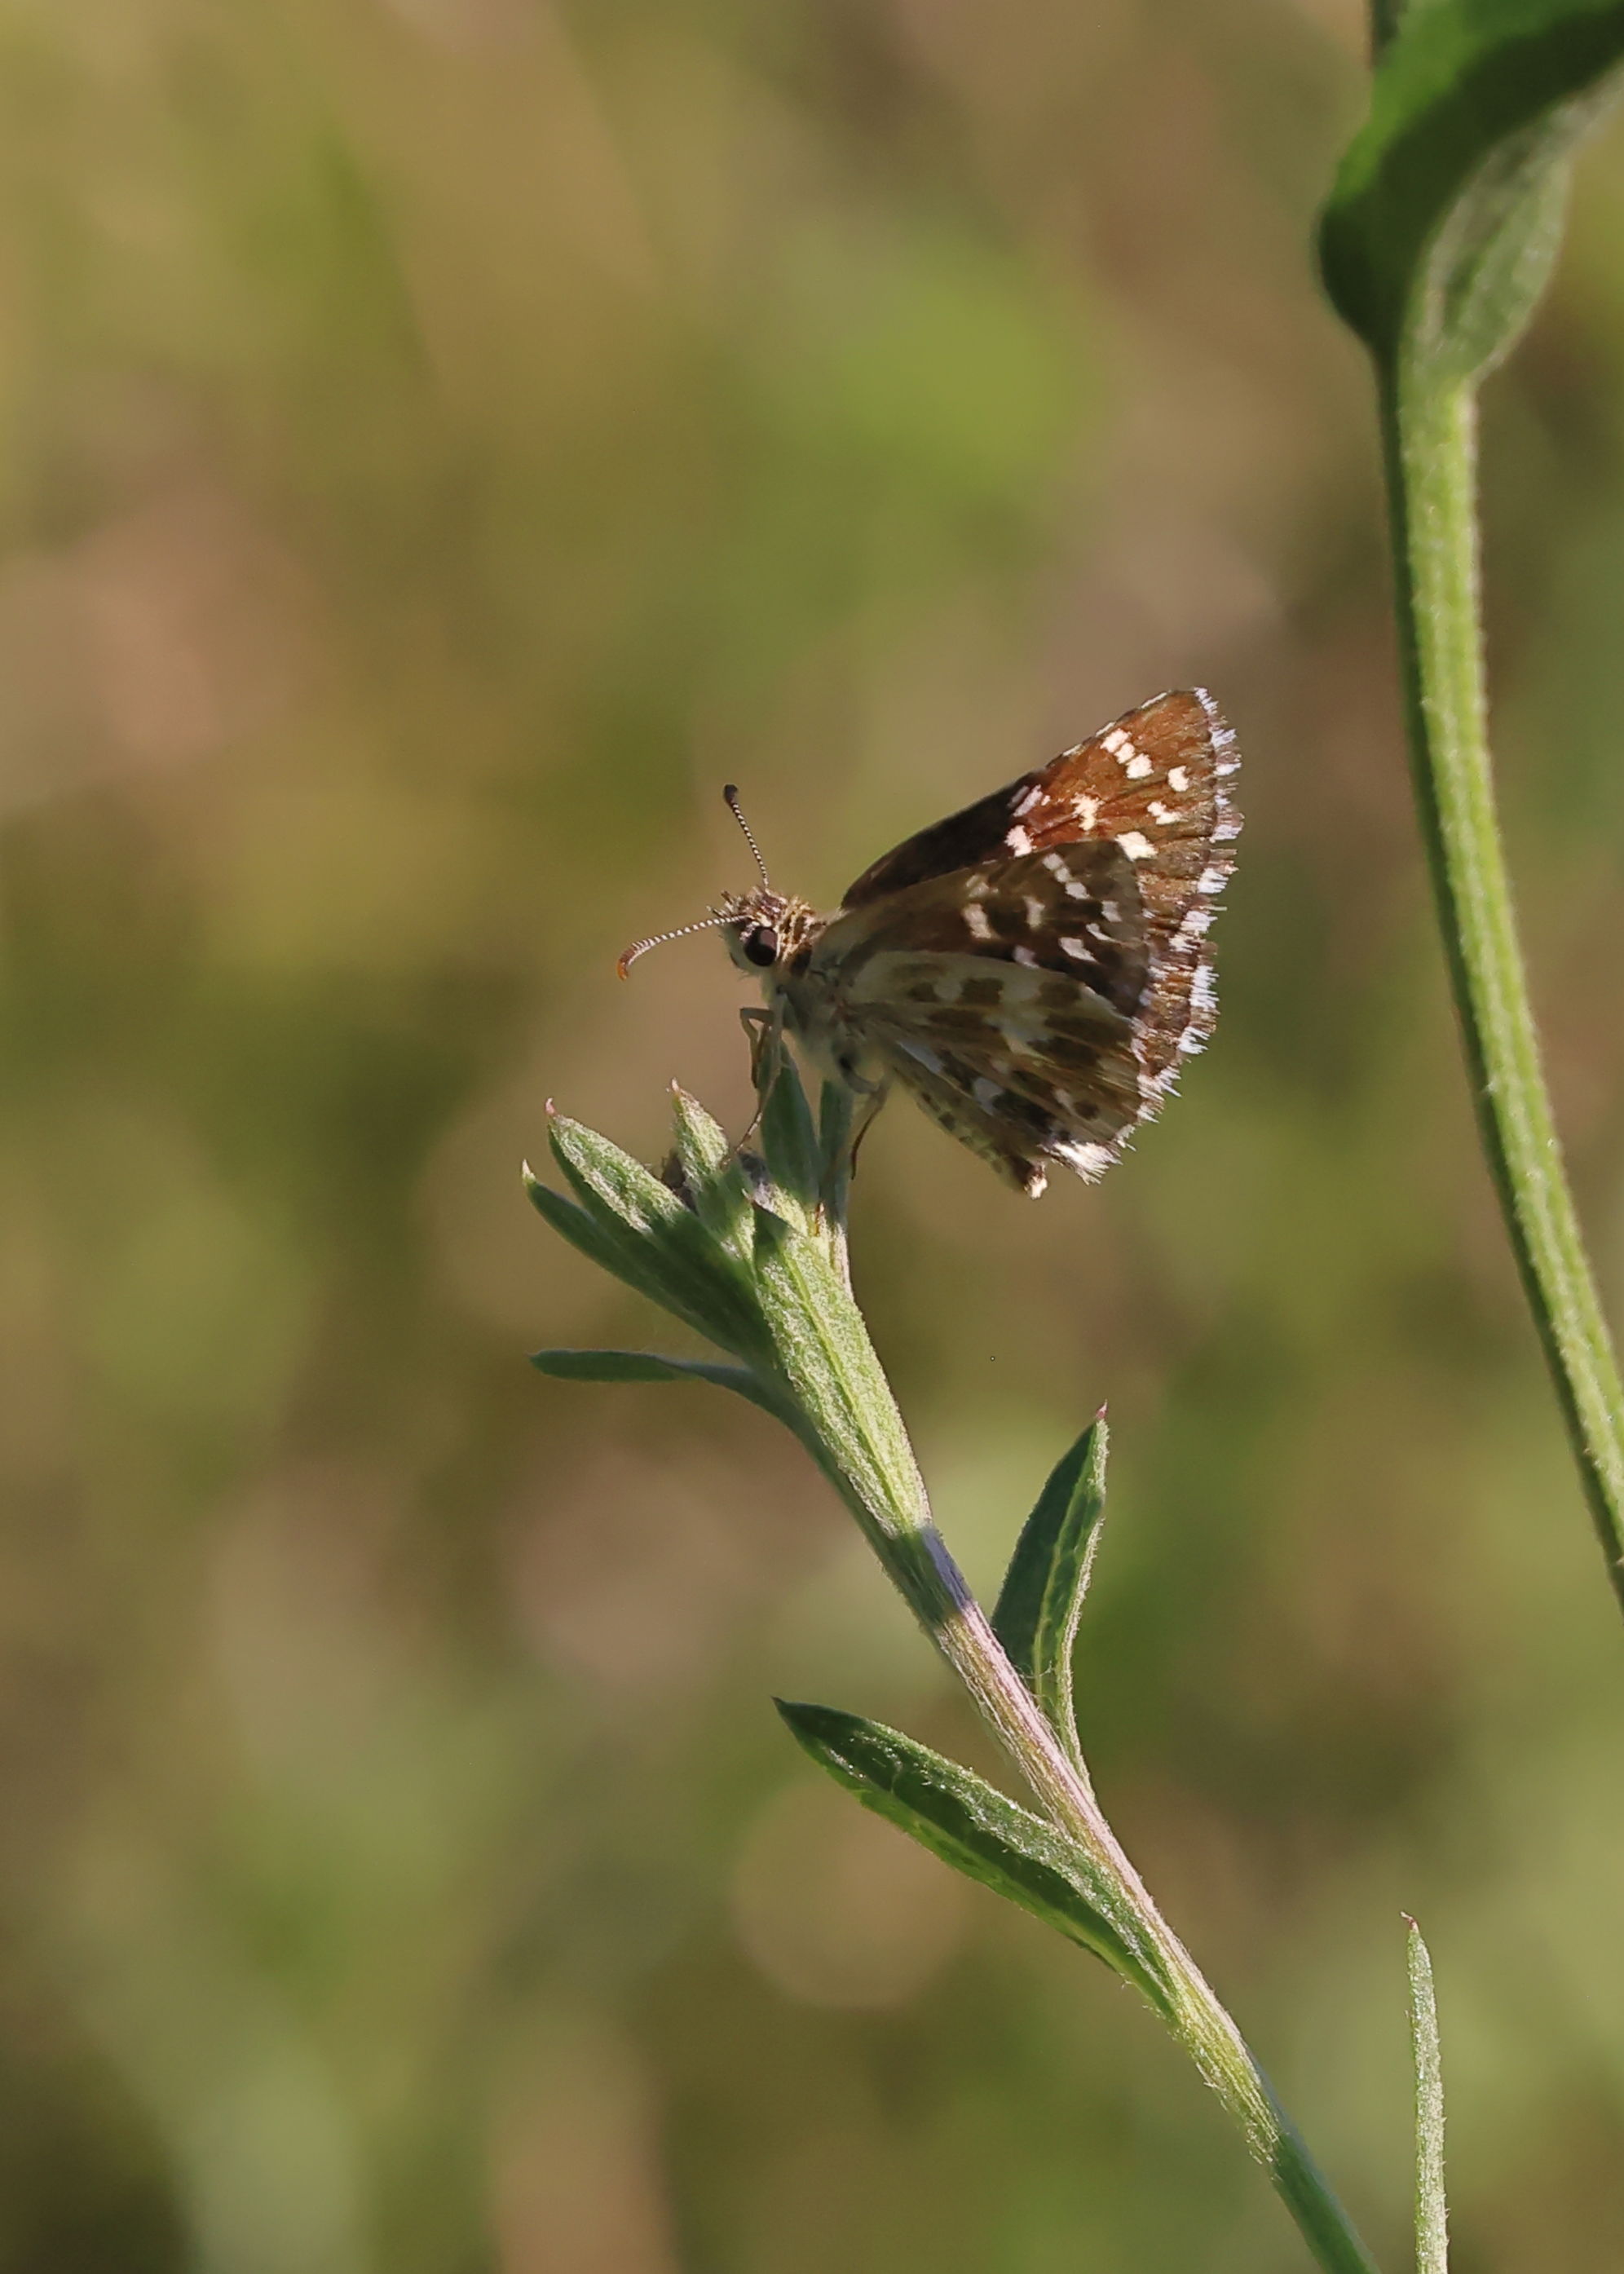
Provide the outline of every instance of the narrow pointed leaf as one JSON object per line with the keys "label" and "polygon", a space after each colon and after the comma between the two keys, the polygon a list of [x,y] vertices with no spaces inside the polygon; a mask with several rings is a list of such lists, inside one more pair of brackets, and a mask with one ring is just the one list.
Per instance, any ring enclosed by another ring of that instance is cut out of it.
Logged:
{"label": "narrow pointed leaf", "polygon": [[1549,263],[1560,196],[1560,176],[1576,137],[1595,113],[1591,100],[1624,55],[1624,8],[1620,0],[1432,0],[1408,10],[1376,69],[1370,116],[1345,156],[1322,222],[1320,250],[1327,288],[1341,315],[1380,355],[1393,357],[1414,322],[1462,376],[1507,347],[1530,311]]}
{"label": "narrow pointed leaf", "polygon": [[739,1263],[747,1263],[749,1258],[752,1230],[752,1195],[749,1179],[724,1129],[697,1102],[673,1083],[673,1089],[676,1153],[690,1201],[702,1224]]}
{"label": "narrow pointed leaf", "polygon": [[1078,1629],[1103,1519],[1108,1434],[1102,1414],[1093,1422],[1052,1472],[1021,1533],[1007,1572],[992,1621],[1001,1641],[1049,1722],[1075,1756],[1078,1749],[1072,1693],[1072,1660]]}
{"label": "narrow pointed leaf", "polygon": [[830,1224],[843,1242],[848,1209],[850,1183],[853,1166],[850,1148],[855,1099],[852,1091],[840,1082],[826,1081],[821,1090],[818,1122],[818,1144],[821,1159],[821,1185]]}
{"label": "narrow pointed leaf", "polygon": [[1079,1850],[984,1781],[893,1729],[831,1708],[778,1700],[778,1709],[803,1750],[868,1807],[887,1818],[962,1873],[1000,1894],[1089,1950],[1141,1991],[1159,2012],[1169,2014],[1170,1997],[1155,1962],[1110,1886]]}
{"label": "narrow pointed leaf", "polygon": [[685,1219],[692,1222],[692,1212],[677,1194],[646,1166],[599,1133],[556,1111],[549,1115],[549,1141],[555,1157],[584,1205],[597,1214],[609,1213],[632,1231],[658,1236],[679,1232]]}
{"label": "narrow pointed leaf", "polygon": [[780,1046],[779,1062],[761,1116],[761,1145],[770,1178],[780,1194],[793,1205],[797,1227],[806,1231],[813,1229],[821,1195],[822,1156],[816,1127],[798,1070],[787,1050]]}
{"label": "narrow pointed leaf", "polygon": [[778,1418],[782,1418],[781,1405],[765,1384],[749,1369],[700,1360],[675,1359],[652,1353],[611,1350],[545,1349],[531,1354],[530,1362],[539,1371],[555,1379],[610,1382],[639,1382],[699,1381],[730,1389]]}
{"label": "narrow pointed leaf", "polygon": [[658,1289],[656,1299],[724,1347],[745,1356],[760,1345],[760,1326],[743,1269],[718,1244],[693,1210],[646,1167],[598,1133],[555,1113],[548,1126],[552,1150],[583,1207],[617,1243],[635,1239],[645,1283]]}
{"label": "narrow pointed leaf", "polygon": [[1444,2172],[1444,2109],[1439,2028],[1430,1955],[1415,1919],[1408,1920],[1408,1966],[1412,2046],[1416,2083],[1416,2210],[1417,2274],[1447,2274],[1447,2228]]}
{"label": "narrow pointed leaf", "polygon": [[688,1313],[670,1300],[665,1278],[653,1267],[655,1258],[646,1242],[614,1220],[592,1213],[540,1181],[526,1163],[523,1172],[527,1198],[546,1222],[590,1261],[657,1303],[695,1322]]}
{"label": "narrow pointed leaf", "polygon": [[772,1348],[771,1368],[811,1426],[805,1442],[867,1530],[883,1539],[887,1564],[905,1578],[914,1557],[925,1558],[929,1508],[911,1442],[861,1317],[827,1242],[798,1231],[772,1210],[756,1209],[755,1289]]}

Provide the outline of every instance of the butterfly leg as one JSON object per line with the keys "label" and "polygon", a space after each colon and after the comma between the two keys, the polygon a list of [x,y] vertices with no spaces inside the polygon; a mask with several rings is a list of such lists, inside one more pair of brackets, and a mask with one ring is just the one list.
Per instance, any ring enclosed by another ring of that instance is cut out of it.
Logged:
{"label": "butterfly leg", "polygon": [[760,1006],[744,1006],[739,1012],[740,1021],[749,1041],[751,1080],[760,1096],[763,1088],[763,1069],[771,1051],[775,1061],[769,1071],[776,1078],[776,1060],[782,1033],[782,1018]]}
{"label": "butterfly leg", "polygon": [[845,1094],[846,1118],[845,1128],[826,1158],[820,1193],[820,1208],[838,1223],[844,1224],[859,1146],[884,1102],[889,1084],[850,1074],[843,1079],[840,1086]]}
{"label": "butterfly leg", "polygon": [[750,1044],[751,1078],[757,1099],[755,1113],[732,1150],[735,1158],[758,1129],[783,1061],[783,1013],[777,1005],[771,1011],[756,1006],[741,1006],[739,1016]]}

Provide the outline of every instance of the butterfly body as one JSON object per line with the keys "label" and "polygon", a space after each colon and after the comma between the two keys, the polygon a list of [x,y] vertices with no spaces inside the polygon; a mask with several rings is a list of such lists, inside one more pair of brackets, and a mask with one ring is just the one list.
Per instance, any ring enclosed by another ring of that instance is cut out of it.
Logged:
{"label": "butterfly body", "polygon": [[1044,1190],[1047,1162],[1058,1162],[1093,1181],[1117,1159],[1136,1127],[1159,1111],[1185,1058],[1202,1048],[1216,1020],[1214,969],[1207,936],[1242,825],[1228,785],[1239,766],[1232,734],[1204,689],[1162,694],[1040,768],[908,839],[867,870],[830,916],[766,886],[722,900],[713,914],[736,964],[763,983],[771,1036],[787,1033],[819,1068],[876,1103],[898,1082],[943,1126],[1034,1198]]}

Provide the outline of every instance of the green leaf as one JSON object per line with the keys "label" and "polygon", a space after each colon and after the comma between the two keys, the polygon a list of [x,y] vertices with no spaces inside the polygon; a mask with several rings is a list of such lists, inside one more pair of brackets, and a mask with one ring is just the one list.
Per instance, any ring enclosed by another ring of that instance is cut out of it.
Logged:
{"label": "green leaf", "polygon": [[1439,2028],[1430,1955],[1415,1919],[1408,1919],[1408,1966],[1412,2046],[1416,2083],[1416,2213],[1417,2274],[1447,2274],[1447,2228],[1443,2158],[1444,2109]]}
{"label": "green leaf", "polygon": [[652,1254],[639,1235],[628,1231],[613,1218],[607,1222],[541,1182],[526,1163],[523,1174],[527,1198],[546,1222],[590,1261],[664,1307],[678,1309],[678,1314],[688,1318],[688,1313],[671,1303],[665,1279],[651,1268]]}
{"label": "green leaf", "polygon": [[748,1177],[721,1126],[693,1098],[673,1083],[674,1131],[677,1158],[694,1210],[710,1234],[741,1264],[749,1261],[752,1230],[752,1195]]}
{"label": "green leaf", "polygon": [[[773,1211],[756,1209],[755,1289],[771,1344],[773,1370],[809,1426],[804,1436],[822,1467],[871,1534],[885,1543],[880,1552],[897,1576],[898,1549],[906,1550],[900,1570],[911,1574],[922,1556],[930,1511],[911,1442],[831,1244],[801,1231]],[[926,1597],[909,1597],[924,1616]]]}
{"label": "green leaf", "polygon": [[550,1118],[549,1138],[555,1157],[583,1208],[618,1253],[630,1261],[633,1270],[613,1266],[710,1338],[740,1355],[754,1355],[762,1343],[762,1329],[745,1271],[715,1240],[694,1210],[648,1169],[598,1133],[555,1112]]}
{"label": "green leaf", "polygon": [[993,1616],[995,1630],[1053,1728],[1076,1758],[1079,1751],[1072,1698],[1072,1660],[1079,1624],[1103,1519],[1108,1434],[1102,1412],[1088,1427],[1052,1472],[1018,1540]]}
{"label": "green leaf", "polygon": [[1159,2012],[1168,2016],[1173,2002],[1159,1966],[1111,1885],[1086,1856],[1047,1825],[981,1779],[893,1729],[829,1707],[776,1700],[780,1714],[805,1751],[868,1807],[898,1826],[954,1868],[1025,1909],[1100,1958],[1141,1991]]}
{"label": "green leaf", "polygon": [[780,1042],[776,1071],[772,1075],[761,1117],[761,1144],[769,1175],[780,1194],[793,1205],[793,1219],[802,1231],[815,1229],[822,1195],[823,1159],[817,1130],[798,1069],[786,1047]]}
{"label": "green leaf", "polygon": [[699,1380],[733,1390],[777,1418],[783,1418],[781,1405],[771,1391],[751,1370],[699,1360],[680,1359],[652,1353],[610,1350],[546,1349],[532,1353],[530,1361],[541,1373],[555,1379],[605,1382],[646,1382]]}
{"label": "green leaf", "polygon": [[1392,360],[1408,343],[1464,379],[1507,350],[1530,313],[1553,256],[1569,154],[1605,92],[1601,84],[1624,56],[1624,0],[1432,0],[1407,12],[1376,69],[1370,117],[1346,154],[1321,223],[1320,256],[1327,288],[1339,312],[1380,356]]}

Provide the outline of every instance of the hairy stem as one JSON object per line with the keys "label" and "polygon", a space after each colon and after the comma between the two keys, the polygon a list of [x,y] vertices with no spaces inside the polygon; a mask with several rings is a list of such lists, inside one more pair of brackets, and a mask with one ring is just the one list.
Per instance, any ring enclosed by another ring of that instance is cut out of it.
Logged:
{"label": "hairy stem", "polygon": [[[780,1339],[779,1353],[791,1389],[808,1424],[804,1438],[861,1526],[881,1562],[1035,1795],[1049,1820],[1089,1856],[1116,1891],[1116,1922],[1171,1987],[1171,2026],[1263,2165],[1320,2265],[1334,2274],[1375,2274],[1374,2264],[1232,2019],[1160,1912],[1101,1811],[1086,1772],[1041,1712],[936,1530],[891,1394],[853,1307],[846,1330]],[[800,1317],[816,1320],[820,1306],[808,1303]]]}
{"label": "hairy stem", "polygon": [[1470,386],[1403,358],[1380,375],[1382,425],[1390,508],[1402,674],[1416,794],[1480,1133],[1521,1277],[1547,1360],[1614,1593],[1624,1608],[1624,1391],[1561,1159],[1517,937],[1492,784],[1479,610],[1475,396]]}
{"label": "hairy stem", "polygon": [[1041,1713],[933,1525],[928,1536],[940,1589],[926,1619],[933,1638],[1056,1827],[1069,1834],[1111,1878],[1132,1921],[1174,1990],[1173,2027],[1206,2080],[1239,2125],[1253,2156],[1263,2165],[1320,2264],[1335,2274],[1375,2274],[1373,2262],[1230,2015],[1208,1984],[1190,1953],[1162,1916],[1100,1808],[1088,1780]]}

